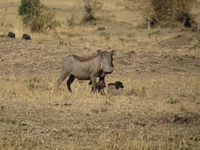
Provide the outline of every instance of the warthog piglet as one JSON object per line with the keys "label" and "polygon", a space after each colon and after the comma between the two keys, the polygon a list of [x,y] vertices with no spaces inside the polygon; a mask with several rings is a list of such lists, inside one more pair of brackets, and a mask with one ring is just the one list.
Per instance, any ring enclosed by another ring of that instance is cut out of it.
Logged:
{"label": "warthog piglet", "polygon": [[119,87],[120,88],[122,88],[123,90],[124,86],[123,83],[119,81],[114,82],[116,83],[109,83],[108,86],[108,93],[113,93],[111,94],[117,95]]}
{"label": "warthog piglet", "polygon": [[10,31],[7,35],[7,37],[14,38],[15,38],[15,33],[11,32]]}
{"label": "warthog piglet", "polygon": [[30,35],[26,34],[23,34],[22,37],[22,39],[27,40],[31,40],[31,39]]}

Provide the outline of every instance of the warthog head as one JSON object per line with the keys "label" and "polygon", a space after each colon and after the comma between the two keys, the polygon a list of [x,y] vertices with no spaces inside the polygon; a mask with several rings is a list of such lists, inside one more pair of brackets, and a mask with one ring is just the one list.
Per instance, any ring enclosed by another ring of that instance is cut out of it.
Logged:
{"label": "warthog head", "polygon": [[124,86],[122,82],[118,81],[115,82],[116,89],[123,88],[124,88]]}
{"label": "warthog head", "polygon": [[101,59],[101,67],[104,73],[108,74],[113,72],[114,68],[113,61],[113,57],[116,53],[116,50],[112,50],[111,52],[107,52],[107,51],[102,52],[99,50],[97,50],[98,55],[100,55]]}

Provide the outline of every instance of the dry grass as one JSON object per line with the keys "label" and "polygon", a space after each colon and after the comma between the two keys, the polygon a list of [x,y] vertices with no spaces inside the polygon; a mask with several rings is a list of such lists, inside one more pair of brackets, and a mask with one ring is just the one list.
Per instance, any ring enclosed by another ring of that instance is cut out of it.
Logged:
{"label": "dry grass", "polygon": [[[16,33],[17,39],[9,39],[4,37],[0,37],[0,126],[0,149],[77,149],[101,149],[105,150],[118,149],[131,149],[153,150],[178,149],[182,150],[191,149],[197,150],[200,146],[200,79],[199,75],[200,71],[199,35],[188,31],[177,32],[172,29],[158,29],[152,30],[138,29],[142,15],[136,6],[141,6],[138,0],[135,5],[129,5],[133,10],[128,9],[123,7],[123,1],[103,1],[103,10],[96,14],[102,17],[93,24],[67,26],[67,18],[71,13],[75,13],[75,22],[78,23],[81,18],[81,8],[80,0],[67,2],[63,0],[58,1],[40,1],[50,8],[56,10],[58,20],[63,21],[62,27],[47,35],[35,34],[31,34],[33,41],[25,41],[21,40],[20,35],[24,32],[30,32],[20,25],[19,19],[15,13],[19,4],[17,0],[11,0],[7,2],[0,2],[1,10],[0,16],[4,25],[0,26],[0,34],[4,34],[11,30]],[[54,85],[60,74],[61,70],[61,62],[63,58],[70,54],[74,54],[86,56],[96,52],[97,49],[107,50],[112,49],[117,50],[117,54],[114,59],[115,68],[114,72],[106,77],[106,83],[114,82],[118,80],[123,82],[125,88],[119,91],[119,95],[115,96],[108,94],[104,96],[97,93],[92,93],[87,81],[81,81],[75,80],[72,86],[73,94],[68,92],[64,82],[61,85],[58,90],[54,90]],[[99,35],[103,32],[108,33],[110,37],[109,40]],[[5,24],[11,24],[12,27],[6,28]],[[3,13],[10,17],[3,18]],[[135,21],[132,24],[130,18]],[[131,3],[127,0],[125,4]]]}

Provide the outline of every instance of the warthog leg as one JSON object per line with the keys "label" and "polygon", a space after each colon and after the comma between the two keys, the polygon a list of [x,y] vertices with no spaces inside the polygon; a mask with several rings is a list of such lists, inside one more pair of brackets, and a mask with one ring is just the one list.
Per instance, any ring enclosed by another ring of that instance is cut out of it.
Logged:
{"label": "warthog leg", "polygon": [[92,92],[95,92],[96,90],[96,78],[94,77],[91,78],[92,86]]}
{"label": "warthog leg", "polygon": [[75,77],[72,75],[70,75],[70,76],[66,84],[67,84],[68,90],[72,93],[71,87],[70,86],[73,81],[74,81]]}
{"label": "warthog leg", "polygon": [[60,77],[57,81],[58,86],[63,82],[68,75],[70,73],[62,73]]}

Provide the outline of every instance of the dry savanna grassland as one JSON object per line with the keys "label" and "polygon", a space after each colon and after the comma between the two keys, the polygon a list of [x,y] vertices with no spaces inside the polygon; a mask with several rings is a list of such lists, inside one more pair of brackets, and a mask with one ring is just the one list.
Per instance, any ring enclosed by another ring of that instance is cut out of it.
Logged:
{"label": "dry savanna grassland", "polygon": [[[0,0],[0,7],[0,122],[0,149],[13,150],[31,149],[38,150],[44,150],[48,149],[57,150],[133,150],[200,150],[200,39],[199,34],[181,26],[164,28],[147,29],[143,13],[147,4],[142,0],[101,0],[102,5],[101,9],[96,11],[97,20],[84,24],[80,24],[84,11],[84,2],[80,0],[40,0],[49,11],[55,11],[57,20],[62,24],[56,30],[45,33],[32,33],[22,25],[21,19],[17,11],[20,4],[20,0]],[[107,86],[105,90],[106,94],[91,93],[91,88],[87,81],[80,81],[76,80],[71,84],[73,93],[69,93],[66,87],[66,79],[56,91],[54,86],[61,73],[61,64],[64,57],[73,54],[84,56],[89,56],[95,53],[97,49],[110,51],[117,50],[114,60],[115,69],[112,74],[107,75],[105,80],[106,84],[121,81],[124,85],[124,89],[119,91],[117,96],[107,93]],[[16,39],[4,37],[10,30],[16,34]],[[33,40],[20,40],[23,33],[29,34]],[[196,19],[200,23],[200,19],[197,14]],[[198,8],[193,9],[198,14]],[[74,24],[69,26],[69,20]]]}

